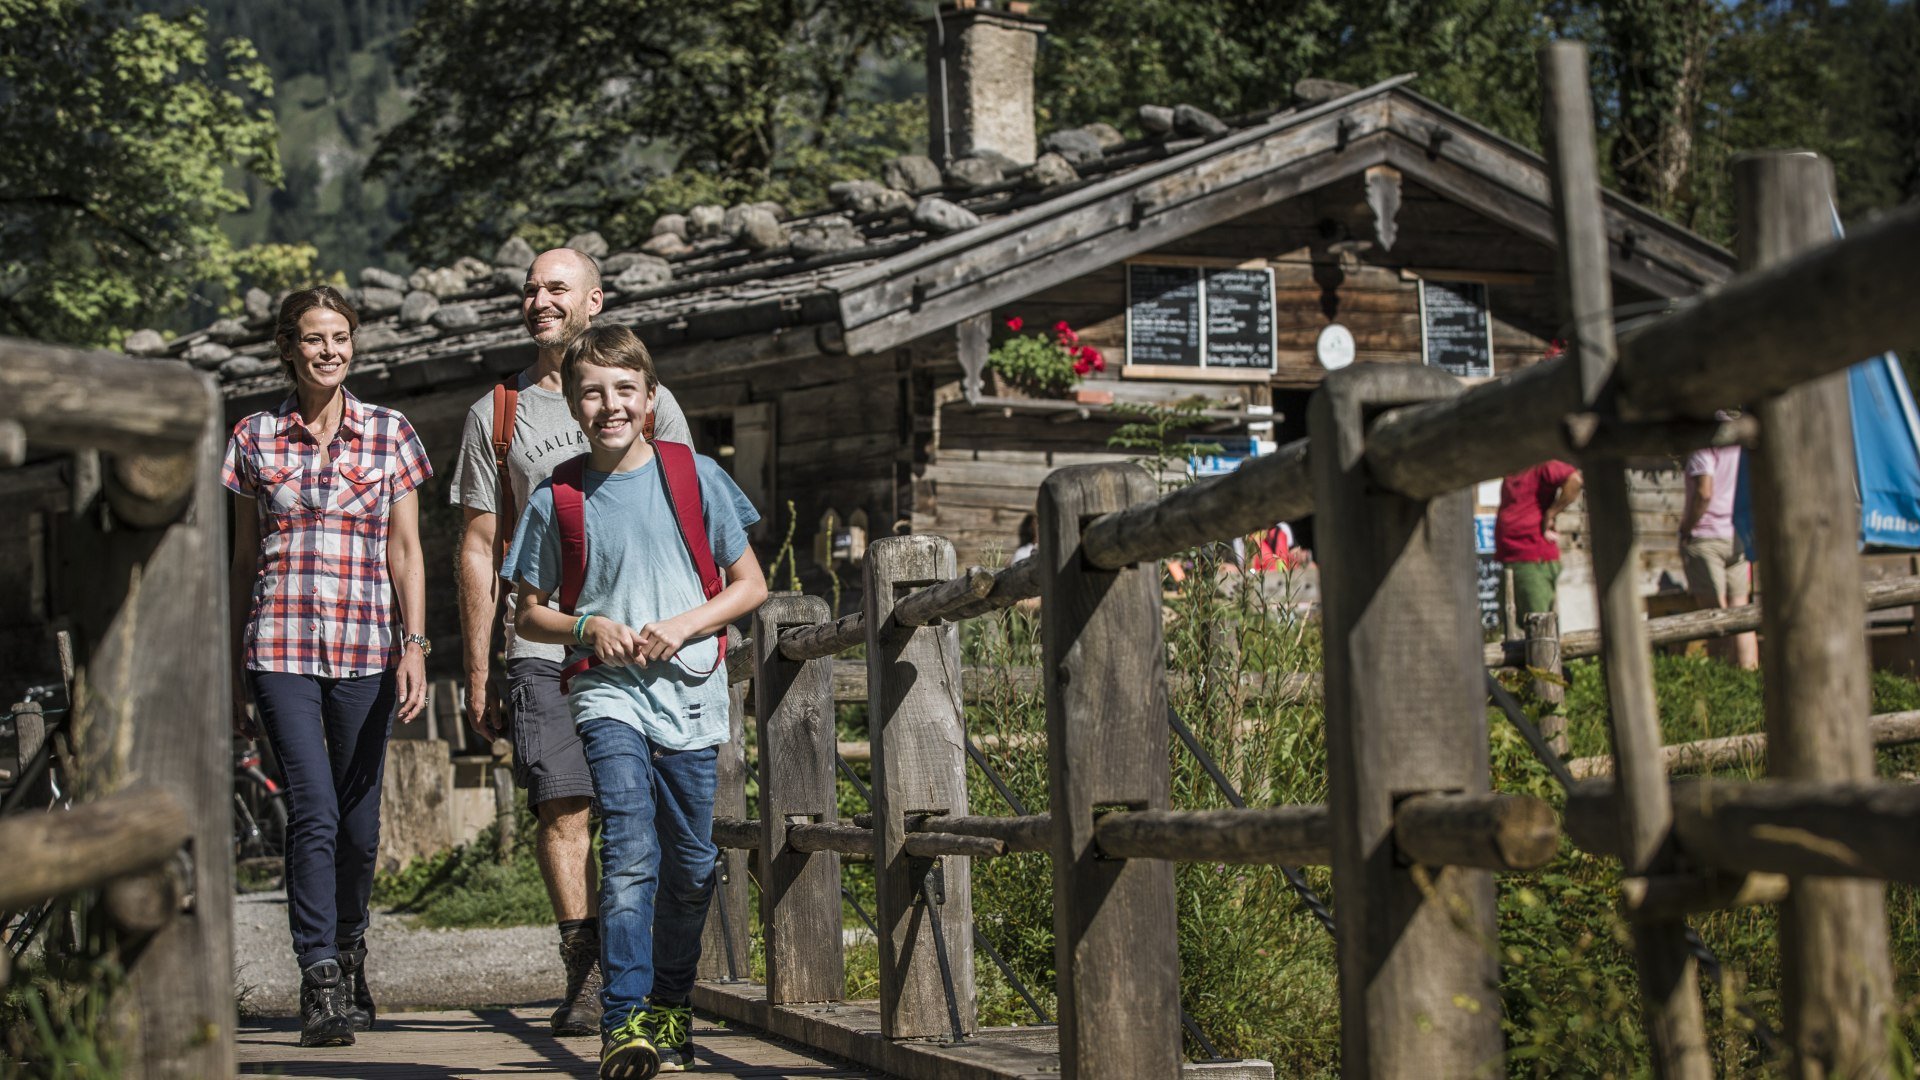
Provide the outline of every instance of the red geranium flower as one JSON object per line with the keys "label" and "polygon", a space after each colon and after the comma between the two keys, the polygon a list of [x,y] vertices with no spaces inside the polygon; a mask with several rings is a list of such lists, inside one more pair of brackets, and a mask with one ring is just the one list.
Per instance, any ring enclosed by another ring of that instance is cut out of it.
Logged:
{"label": "red geranium flower", "polygon": [[1080,356],[1082,360],[1089,364],[1092,370],[1105,372],[1106,366],[1103,354],[1095,347],[1088,345],[1080,348]]}
{"label": "red geranium flower", "polygon": [[1078,335],[1064,319],[1055,324],[1054,329],[1061,343],[1067,346],[1077,346],[1079,342]]}
{"label": "red geranium flower", "polygon": [[1092,368],[1091,362],[1083,358],[1075,360],[1073,367],[1076,374],[1085,375],[1089,373]]}
{"label": "red geranium flower", "polygon": [[1022,329],[1024,324],[1022,318],[1017,315],[1006,320],[1005,324],[1009,330],[1017,333]]}

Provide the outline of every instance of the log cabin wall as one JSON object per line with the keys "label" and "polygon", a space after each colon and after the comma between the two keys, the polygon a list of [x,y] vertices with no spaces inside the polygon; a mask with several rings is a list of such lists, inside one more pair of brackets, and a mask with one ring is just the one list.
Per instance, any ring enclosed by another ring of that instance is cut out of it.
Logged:
{"label": "log cabin wall", "polygon": [[[1274,404],[1276,440],[1302,435],[1307,396],[1325,374],[1314,353],[1317,337],[1334,321],[1352,331],[1359,363],[1421,363],[1420,276],[1486,283],[1495,373],[1502,374],[1541,356],[1554,337],[1554,251],[1409,179],[1402,180],[1392,248],[1384,248],[1363,176],[1356,175],[1166,245],[1136,260],[1262,260],[1275,271],[1277,369],[1267,383],[1163,384],[1169,397],[1196,391],[1237,404]],[[992,551],[1011,552],[1019,520],[1033,508],[1035,488],[1047,471],[1065,464],[1126,458],[1106,445],[1119,421],[1096,415],[1085,419],[1023,415],[965,405],[954,387],[961,370],[949,352],[930,361],[928,371],[944,391],[924,464],[917,465],[912,491],[914,529],[951,536],[963,563],[988,561]],[[1119,262],[994,310],[995,341],[1005,336],[1004,321],[1018,315],[1028,332],[1066,321],[1109,359],[1108,372],[1087,378],[1090,386],[1139,395],[1142,380],[1124,379],[1127,286],[1125,264]],[[1651,592],[1683,589],[1676,543],[1680,482],[1675,463],[1648,462],[1634,477],[1644,585]],[[1565,629],[1586,628],[1593,620],[1583,503],[1564,517]],[[1615,287],[1622,306],[1656,298],[1622,280]]]}

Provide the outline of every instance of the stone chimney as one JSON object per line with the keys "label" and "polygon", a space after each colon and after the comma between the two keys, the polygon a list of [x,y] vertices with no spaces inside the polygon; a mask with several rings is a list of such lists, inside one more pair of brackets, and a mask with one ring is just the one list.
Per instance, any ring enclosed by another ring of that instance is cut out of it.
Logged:
{"label": "stone chimney", "polygon": [[944,0],[928,21],[929,156],[943,167],[950,161],[991,151],[1020,164],[1031,164],[1037,156],[1034,102],[1034,65],[1044,22],[1026,15],[1028,4],[1014,0]]}

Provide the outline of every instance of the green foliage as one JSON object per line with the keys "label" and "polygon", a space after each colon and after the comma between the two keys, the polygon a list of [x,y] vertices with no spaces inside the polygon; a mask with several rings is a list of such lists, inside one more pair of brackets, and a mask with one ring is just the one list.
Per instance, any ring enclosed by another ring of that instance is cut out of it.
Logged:
{"label": "green foliage", "polygon": [[639,242],[654,215],[694,200],[724,203],[763,199],[802,203],[820,198],[827,183],[901,151],[912,110],[856,99],[860,69],[867,58],[910,41],[918,13],[904,0],[820,0],[807,6],[740,0],[697,5],[658,0],[426,0],[402,47],[402,71],[419,87],[410,116],[382,136],[368,175],[406,183],[412,214],[401,239],[420,258],[443,258],[484,249],[523,228],[598,229],[617,245]]}
{"label": "green foliage", "polygon": [[416,917],[420,925],[431,927],[484,927],[546,924],[555,918],[533,853],[534,819],[523,803],[516,803],[516,844],[504,863],[498,857],[498,826],[488,825],[474,840],[439,855],[418,859],[395,873],[377,875],[372,902]]}
{"label": "green foliage", "polygon": [[[16,1077],[20,1080],[114,1080],[124,1072],[124,1054],[113,1032],[112,1001],[126,981],[123,965],[90,894],[56,902],[35,943],[16,966],[0,998],[0,1077]],[[68,927],[77,927],[80,938],[67,938]],[[71,949],[74,940],[85,941],[84,949]]]}
{"label": "green foliage", "polygon": [[1223,447],[1214,443],[1191,443],[1177,432],[1201,425],[1204,411],[1214,403],[1208,399],[1196,396],[1169,403],[1118,403],[1111,408],[1114,415],[1134,417],[1108,437],[1109,447],[1140,452],[1134,461],[1155,477],[1162,490],[1186,482],[1184,466],[1190,455],[1219,454]]}
{"label": "green foliage", "polygon": [[120,0],[0,0],[0,142],[9,148],[7,167],[0,171],[0,333],[85,344],[115,344],[130,327],[171,322],[192,292],[204,283],[230,292],[239,282],[235,246],[220,227],[221,215],[245,206],[244,196],[226,184],[229,169],[275,185],[280,179],[273,118],[266,106],[273,82],[248,41],[234,37],[210,48],[203,15],[193,9],[175,17],[135,13]]}
{"label": "green foliage", "polygon": [[1016,334],[994,347],[989,354],[989,364],[1001,377],[1030,392],[1050,396],[1063,394],[1080,380],[1073,360],[1062,345],[1047,334]]}

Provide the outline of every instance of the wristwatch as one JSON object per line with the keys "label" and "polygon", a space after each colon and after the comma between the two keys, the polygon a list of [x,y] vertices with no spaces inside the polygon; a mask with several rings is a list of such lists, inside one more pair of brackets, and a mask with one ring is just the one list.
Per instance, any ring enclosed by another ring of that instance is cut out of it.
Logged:
{"label": "wristwatch", "polygon": [[423,658],[431,655],[432,647],[430,639],[425,634],[408,633],[404,638],[404,643],[415,644],[420,647]]}

